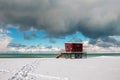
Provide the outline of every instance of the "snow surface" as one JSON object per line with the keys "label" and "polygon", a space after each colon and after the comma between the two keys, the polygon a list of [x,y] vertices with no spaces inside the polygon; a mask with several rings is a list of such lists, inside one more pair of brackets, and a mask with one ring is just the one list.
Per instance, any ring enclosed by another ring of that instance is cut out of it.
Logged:
{"label": "snow surface", "polygon": [[120,80],[120,57],[109,57],[101,56],[103,57],[98,57],[83,59],[64,59],[46,58],[1,58],[0,61],[0,80]]}

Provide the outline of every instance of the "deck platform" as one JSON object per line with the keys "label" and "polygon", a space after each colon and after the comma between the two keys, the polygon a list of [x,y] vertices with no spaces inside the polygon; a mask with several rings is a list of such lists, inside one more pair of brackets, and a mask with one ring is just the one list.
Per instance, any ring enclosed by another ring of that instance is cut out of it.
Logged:
{"label": "deck platform", "polygon": [[73,59],[82,58],[86,58],[87,56],[88,55],[84,52],[63,52],[59,54],[55,57],[58,58],[72,58],[70,59],[75,58]]}

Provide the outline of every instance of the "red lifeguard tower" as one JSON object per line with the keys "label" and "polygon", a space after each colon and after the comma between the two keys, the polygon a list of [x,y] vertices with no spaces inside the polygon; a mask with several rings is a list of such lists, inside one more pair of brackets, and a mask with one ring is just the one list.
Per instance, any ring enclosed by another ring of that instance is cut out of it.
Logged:
{"label": "red lifeguard tower", "polygon": [[82,52],[83,50],[83,43],[79,43],[67,42],[69,43],[65,43],[65,51],[68,53],[78,52]]}
{"label": "red lifeguard tower", "polygon": [[83,43],[77,42],[67,42],[63,45],[65,45],[65,51],[60,53],[56,58],[64,57],[67,58],[82,58],[85,53],[84,51],[83,53]]}

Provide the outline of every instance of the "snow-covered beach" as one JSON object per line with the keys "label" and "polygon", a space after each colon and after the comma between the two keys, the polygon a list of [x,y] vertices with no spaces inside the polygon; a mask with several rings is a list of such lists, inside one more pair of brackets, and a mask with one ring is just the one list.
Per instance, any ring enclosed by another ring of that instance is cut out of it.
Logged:
{"label": "snow-covered beach", "polygon": [[0,61],[0,80],[120,80],[120,57],[112,57],[100,56],[102,57],[97,57],[82,59],[68,59],[60,58],[62,59],[50,58],[1,58]]}

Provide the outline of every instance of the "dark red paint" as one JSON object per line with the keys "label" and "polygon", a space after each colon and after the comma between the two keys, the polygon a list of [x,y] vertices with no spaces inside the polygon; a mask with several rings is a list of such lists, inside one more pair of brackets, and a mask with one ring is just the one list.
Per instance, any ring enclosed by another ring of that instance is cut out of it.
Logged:
{"label": "dark red paint", "polygon": [[83,50],[83,44],[81,43],[65,43],[65,51],[68,52],[82,52]]}

